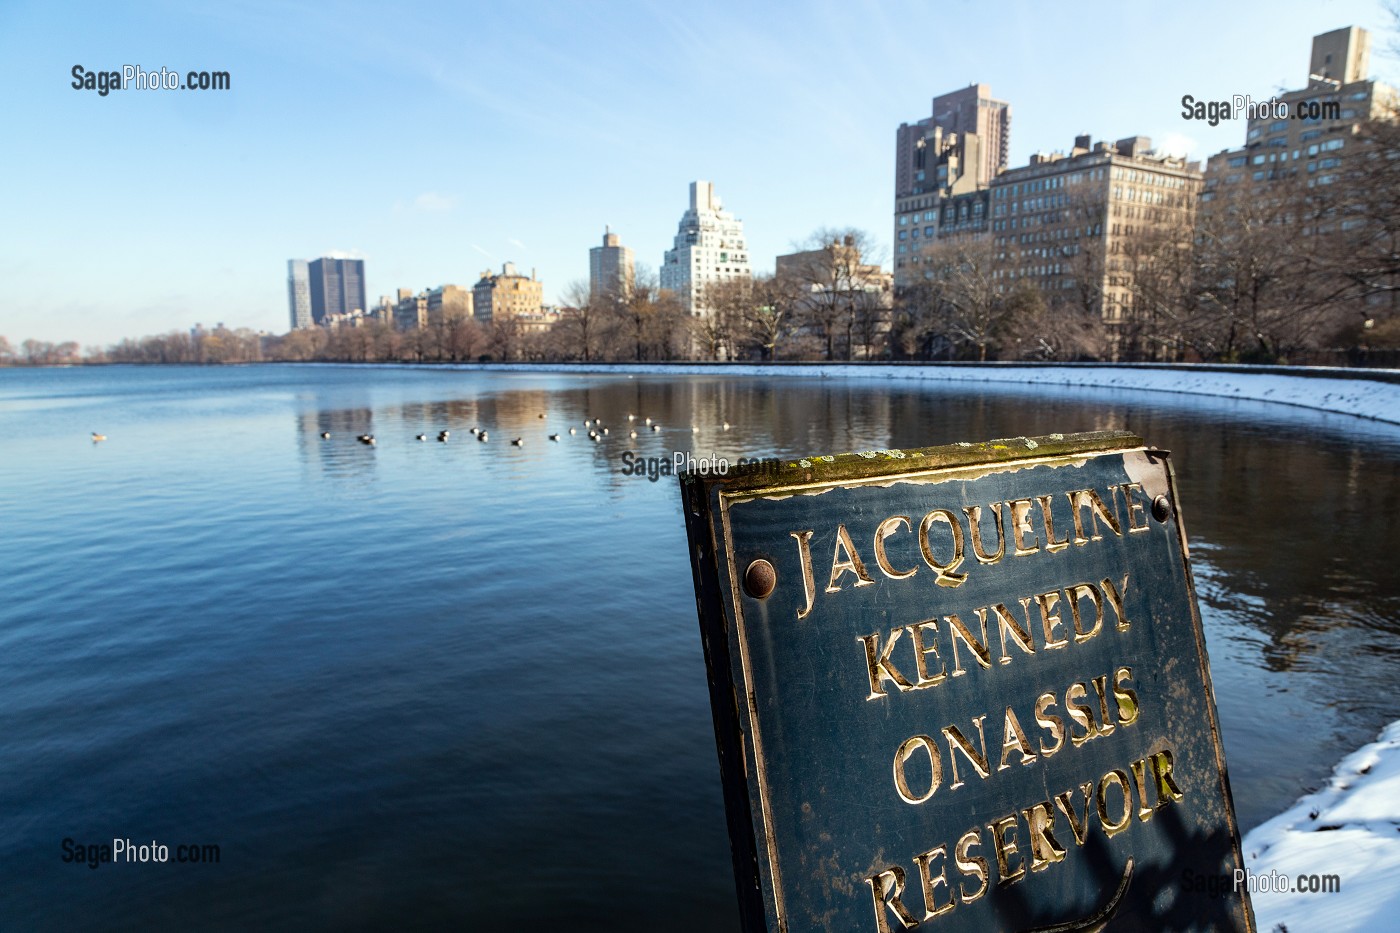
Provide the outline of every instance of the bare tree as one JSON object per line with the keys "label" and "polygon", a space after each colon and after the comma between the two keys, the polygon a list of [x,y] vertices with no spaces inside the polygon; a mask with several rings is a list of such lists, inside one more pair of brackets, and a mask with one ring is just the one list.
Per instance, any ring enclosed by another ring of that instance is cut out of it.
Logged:
{"label": "bare tree", "polygon": [[563,295],[565,306],[554,329],[557,339],[553,341],[556,353],[565,357],[589,361],[598,357],[603,343],[608,320],[607,305],[614,297],[610,295],[604,295],[595,300],[587,282],[576,280],[567,286]]}
{"label": "bare tree", "polygon": [[801,309],[808,325],[824,343],[826,360],[838,358],[837,345],[844,337],[844,355],[848,360],[852,354],[852,339],[859,296],[869,289],[874,278],[871,270],[878,270],[878,257],[872,238],[864,231],[853,228],[821,228],[797,245],[795,254],[780,258],[778,275],[797,286],[803,294]]}
{"label": "bare tree", "polygon": [[1026,322],[1017,319],[1029,315],[1040,296],[1027,285],[1017,284],[1005,289],[997,276],[996,247],[991,239],[980,238],[940,242],[925,253],[925,268],[932,273],[928,281],[939,315],[938,326],[953,344],[967,348],[975,359],[984,361],[997,352],[1008,337]]}

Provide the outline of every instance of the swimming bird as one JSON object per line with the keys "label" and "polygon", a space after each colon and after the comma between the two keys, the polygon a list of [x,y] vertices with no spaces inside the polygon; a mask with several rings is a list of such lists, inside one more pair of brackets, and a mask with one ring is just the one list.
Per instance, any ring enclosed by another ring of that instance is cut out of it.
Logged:
{"label": "swimming bird", "polygon": [[544,413],[540,413],[538,416],[539,419],[545,419],[546,415]]}
{"label": "swimming bird", "polygon": [[479,441],[484,442],[488,441],[488,435],[487,431],[483,430],[477,435]]}
{"label": "swimming bird", "polygon": [[373,435],[369,434],[362,434],[357,438],[363,443],[371,446],[375,444],[375,439]]}
{"label": "swimming bird", "polygon": [[698,426],[693,424],[692,427],[692,433],[697,433],[700,431],[699,430]]}
{"label": "swimming bird", "polygon": [[722,430],[726,431],[730,430],[731,424],[727,421],[722,423]]}
{"label": "swimming bird", "polygon": [[107,439],[107,436],[96,432],[91,432],[91,438],[94,443],[104,441]]}
{"label": "swimming bird", "polygon": [[570,427],[568,433],[571,435],[576,435],[576,430],[574,427]]}
{"label": "swimming bird", "polygon": [[635,430],[629,432],[629,437],[634,439],[637,437],[637,433]]}
{"label": "swimming bird", "polygon": [[629,413],[627,417],[629,421],[634,421],[635,419],[635,415],[631,413]]}
{"label": "swimming bird", "polygon": [[558,433],[553,434],[549,435],[549,440],[554,442],[558,442],[560,437]]}
{"label": "swimming bird", "polygon": [[661,430],[661,426],[658,422],[651,425],[651,429],[655,432]]}
{"label": "swimming bird", "polygon": [[606,435],[609,433],[609,429],[605,427],[602,430],[602,434]]}
{"label": "swimming bird", "polygon": [[596,442],[600,442],[602,438],[601,439],[601,435],[594,433],[591,438]]}
{"label": "swimming bird", "polygon": [[420,433],[416,435],[416,440],[421,442],[426,441],[427,437],[426,434]]}
{"label": "swimming bird", "polygon": [[652,421],[653,420],[649,417],[648,416],[645,420],[645,424],[650,425],[651,425]]}
{"label": "swimming bird", "polygon": [[512,442],[513,445],[519,447],[523,447],[523,438],[517,436]]}
{"label": "swimming bird", "polygon": [[329,439],[331,436],[330,432],[326,431],[322,431],[320,435],[321,439]]}
{"label": "swimming bird", "polygon": [[451,433],[447,430],[443,430],[439,432],[438,439],[444,441],[448,439]]}

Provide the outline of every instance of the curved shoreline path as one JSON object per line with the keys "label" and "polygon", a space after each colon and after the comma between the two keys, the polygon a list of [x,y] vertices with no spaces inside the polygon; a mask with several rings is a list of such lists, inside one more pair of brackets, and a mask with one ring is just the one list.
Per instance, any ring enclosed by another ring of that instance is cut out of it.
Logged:
{"label": "curved shoreline path", "polygon": [[1400,370],[1317,367],[1246,366],[1203,364],[1119,364],[960,363],[758,364],[694,363],[680,364],[584,363],[463,363],[459,364],[381,364],[413,368],[436,367],[492,372],[660,375],[728,375],[758,377],[853,378],[880,380],[1036,385],[1109,388],[1197,395],[1278,403],[1400,424]]}

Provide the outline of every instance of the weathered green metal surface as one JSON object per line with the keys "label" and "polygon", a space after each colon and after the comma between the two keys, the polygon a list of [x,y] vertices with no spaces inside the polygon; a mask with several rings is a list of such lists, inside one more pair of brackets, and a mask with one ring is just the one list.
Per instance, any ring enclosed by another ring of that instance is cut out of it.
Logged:
{"label": "weathered green metal surface", "polygon": [[1130,434],[1103,433],[795,460],[766,475],[682,478],[742,915],[746,929],[771,931],[1253,929],[1247,897],[1228,883],[1241,862],[1198,615],[1168,459]]}

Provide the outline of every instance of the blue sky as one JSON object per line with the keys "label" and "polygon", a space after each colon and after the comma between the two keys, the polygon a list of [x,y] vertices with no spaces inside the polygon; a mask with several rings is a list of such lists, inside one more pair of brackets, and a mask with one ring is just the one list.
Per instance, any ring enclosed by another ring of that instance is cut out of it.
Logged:
{"label": "blue sky", "polygon": [[[61,4],[0,0],[0,112],[4,117],[0,195],[0,336],[100,343],[219,321],[282,333],[287,327],[285,261],[339,252],[365,257],[370,301],[395,289],[469,283],[506,259],[539,271],[549,300],[587,274],[587,252],[609,224],[649,267],[660,265],[695,178],[709,179],[744,224],[757,270],[822,226],[860,226],[889,250],[894,132],[899,123],[927,116],[932,96],[979,80],[1012,105],[1011,165],[1038,151],[1066,149],[1079,131],[1108,139],[1140,134],[1200,157],[1243,142],[1242,123],[1208,127],[1181,119],[1180,96],[1263,95],[1304,84],[1312,35],[1351,24],[1373,30],[1372,75],[1394,81],[1400,68],[1384,51],[1391,23],[1376,0],[1158,4],[788,3],[573,2],[488,4],[237,3]],[[128,91],[102,96],[70,87],[75,63],[95,71],[122,68],[229,71],[230,92]]]}

